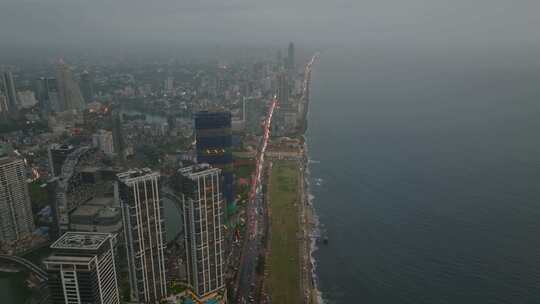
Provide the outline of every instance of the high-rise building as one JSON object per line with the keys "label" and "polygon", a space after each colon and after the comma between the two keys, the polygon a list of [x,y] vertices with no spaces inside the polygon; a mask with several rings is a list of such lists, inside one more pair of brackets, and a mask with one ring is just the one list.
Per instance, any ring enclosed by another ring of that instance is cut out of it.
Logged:
{"label": "high-rise building", "polygon": [[174,78],[171,76],[169,76],[164,82],[164,90],[166,94],[173,94],[174,92]]}
{"label": "high-rise building", "polygon": [[50,246],[52,254],[43,261],[48,275],[48,283],[51,304],[83,304],[87,303],[106,304],[120,304],[118,277],[115,259],[115,235],[106,233],[84,232],[67,232]]}
{"label": "high-rise building", "polygon": [[47,93],[46,78],[42,77],[39,78],[35,80],[35,86],[34,90],[36,98],[38,99],[40,112],[44,115],[47,115],[50,111],[50,107],[48,102]]}
{"label": "high-rise building", "polygon": [[2,87],[5,97],[6,95],[7,101],[8,111],[11,113],[16,113],[17,109],[17,92],[15,86],[15,85],[12,74],[10,71],[5,71],[2,75]]}
{"label": "high-rise building", "polygon": [[61,109],[58,111],[76,110],[80,110],[84,109],[85,104],[79,86],[75,80],[74,81],[72,70],[66,63],[60,62],[57,68],[57,86],[59,94],[60,106]]}
{"label": "high-rise building", "polygon": [[62,110],[59,99],[58,88],[56,78],[50,78],[40,77],[36,82],[36,95],[40,105],[40,111],[46,115],[51,112],[58,112]]}
{"label": "high-rise building", "polygon": [[115,110],[113,110],[111,114],[112,125],[113,141],[113,146],[116,151],[117,155],[118,155],[123,159],[126,155],[125,151],[123,134],[122,125],[122,121],[121,116],[119,111]]}
{"label": "high-rise building", "polygon": [[290,42],[288,48],[287,66],[288,70],[294,72],[295,68],[295,54],[294,43],[292,42]]}
{"label": "high-rise building", "polygon": [[53,177],[60,176],[64,162],[71,153],[75,151],[76,147],[72,145],[67,145],[53,144],[50,145],[48,150],[49,166],[50,175]]}
{"label": "high-rise building", "polygon": [[286,72],[284,71],[280,71],[277,75],[277,94],[280,107],[287,107],[289,104],[289,78]]}
{"label": "high-rise building", "polygon": [[89,103],[93,101],[94,97],[94,89],[93,78],[91,74],[87,71],[86,70],[81,74],[80,85],[81,92],[86,103]]}
{"label": "high-rise building", "polygon": [[95,135],[94,133],[92,137],[93,143],[93,148],[97,148],[105,154],[110,156],[114,153],[113,136],[113,132],[100,129]]}
{"label": "high-rise building", "polygon": [[160,196],[160,188],[159,173],[146,169],[134,169],[117,175],[116,197],[118,198],[122,211],[131,293],[132,300],[141,303],[157,303],[167,295],[165,260],[164,254],[166,246],[166,240],[164,223],[163,206]]}
{"label": "high-rise building", "polygon": [[272,123],[272,134],[278,136],[284,136],[292,133],[295,131],[297,124],[298,106],[290,96],[290,88],[289,75],[285,70],[281,70],[276,76],[276,80],[275,84],[276,88],[276,93],[278,100],[278,106],[276,110],[274,123]]}
{"label": "high-rise building", "polygon": [[8,118],[9,116],[9,110],[7,97],[5,96],[0,92],[0,120],[4,120]]}
{"label": "high-rise building", "polygon": [[202,111],[195,114],[195,131],[196,139],[197,161],[200,163],[207,163],[222,170],[223,182],[223,194],[226,201],[228,211],[233,211],[235,207],[234,194],[233,160],[232,155],[232,141],[231,116],[231,112],[214,112]]}
{"label": "high-rise building", "polygon": [[34,229],[34,225],[28,186],[26,182],[25,165],[24,160],[17,156],[8,145],[0,145],[0,243],[5,243],[14,241],[32,233]]}
{"label": "high-rise building", "polygon": [[185,258],[188,282],[197,296],[202,301],[219,293],[223,293],[225,288],[224,276],[225,272],[224,233],[223,227],[225,206],[220,189],[220,169],[214,168],[207,164],[199,164],[178,170],[175,177],[174,188],[181,200],[183,208],[183,215],[185,250]]}

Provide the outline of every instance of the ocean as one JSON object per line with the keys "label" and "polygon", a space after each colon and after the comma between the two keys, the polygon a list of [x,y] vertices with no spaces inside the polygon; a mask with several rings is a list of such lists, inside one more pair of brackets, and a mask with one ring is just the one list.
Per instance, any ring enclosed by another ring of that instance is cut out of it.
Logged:
{"label": "ocean", "polygon": [[328,236],[329,244],[319,244],[315,255],[318,284],[326,303],[427,303],[540,303],[540,54],[537,50],[521,49],[443,48],[420,49],[367,46],[330,48],[324,51],[314,69],[307,136],[310,156],[311,188],[323,235]]}

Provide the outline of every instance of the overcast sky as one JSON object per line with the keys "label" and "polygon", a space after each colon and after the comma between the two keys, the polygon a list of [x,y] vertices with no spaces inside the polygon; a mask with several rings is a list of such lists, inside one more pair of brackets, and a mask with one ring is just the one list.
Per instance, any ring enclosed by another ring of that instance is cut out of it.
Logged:
{"label": "overcast sky", "polygon": [[257,0],[0,0],[0,44],[20,45],[31,43],[35,45],[55,44],[68,45],[163,42],[190,43],[194,42],[243,44],[280,43],[292,40],[302,43],[353,43],[357,44],[385,40],[401,43],[495,44],[536,43],[540,40],[540,0],[269,0],[265,1]]}

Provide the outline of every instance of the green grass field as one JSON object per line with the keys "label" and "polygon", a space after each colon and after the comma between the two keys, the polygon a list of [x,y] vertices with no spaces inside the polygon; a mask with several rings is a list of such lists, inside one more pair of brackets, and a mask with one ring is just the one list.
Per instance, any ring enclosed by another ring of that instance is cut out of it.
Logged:
{"label": "green grass field", "polygon": [[296,237],[298,229],[298,212],[296,207],[298,186],[297,186],[299,175],[298,168],[295,162],[289,162],[281,161],[273,163],[269,194],[270,194],[271,222],[271,250],[267,264],[267,268],[269,273],[268,284],[271,299],[273,303],[297,303],[300,295],[298,260],[299,245]]}

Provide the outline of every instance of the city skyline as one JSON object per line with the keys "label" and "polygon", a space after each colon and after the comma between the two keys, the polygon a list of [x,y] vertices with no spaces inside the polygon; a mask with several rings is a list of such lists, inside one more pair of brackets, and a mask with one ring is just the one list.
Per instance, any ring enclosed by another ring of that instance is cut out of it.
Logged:
{"label": "city skyline", "polygon": [[82,0],[0,0],[0,171],[0,291],[2,303],[79,304],[186,304],[461,303],[540,303],[540,203],[540,142],[537,134],[540,129],[540,36],[539,1],[469,0],[340,0],[332,2],[320,0],[231,1],[119,0],[105,2]]}

